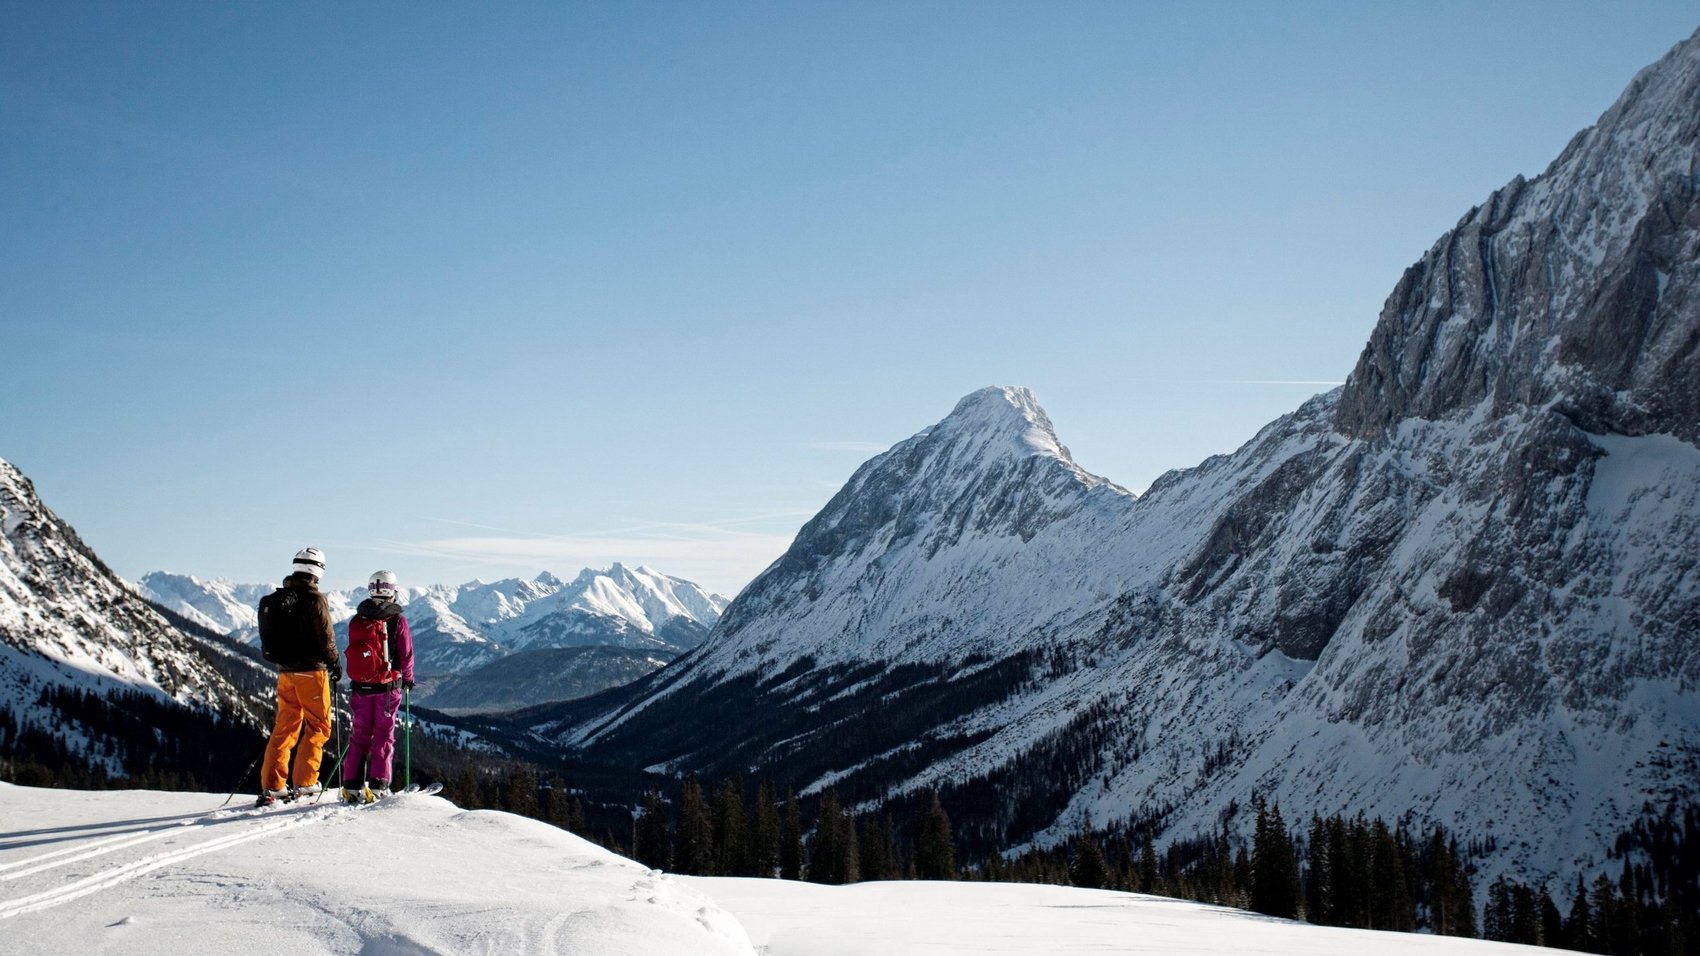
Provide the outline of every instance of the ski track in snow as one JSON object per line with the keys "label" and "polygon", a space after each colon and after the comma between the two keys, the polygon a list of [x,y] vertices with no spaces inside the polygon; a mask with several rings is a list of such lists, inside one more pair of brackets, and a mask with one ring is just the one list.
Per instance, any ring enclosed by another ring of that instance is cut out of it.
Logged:
{"label": "ski track in snow", "polygon": [[323,821],[338,813],[353,809],[338,804],[320,805],[288,805],[283,813],[238,809],[234,811],[217,810],[168,826],[111,836],[0,865],[0,882],[7,882],[55,870],[162,839],[195,836],[222,824],[253,816],[282,818],[240,826],[236,831],[126,861],[110,863],[86,875],[71,874],[71,881],[24,895],[0,899],[0,920],[61,905],[149,873],[205,854],[265,837],[273,833]]}

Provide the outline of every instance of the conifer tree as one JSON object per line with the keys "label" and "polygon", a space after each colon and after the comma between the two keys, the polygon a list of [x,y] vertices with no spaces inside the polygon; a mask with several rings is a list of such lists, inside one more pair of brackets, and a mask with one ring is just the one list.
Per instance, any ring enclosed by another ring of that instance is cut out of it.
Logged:
{"label": "conifer tree", "polygon": [[1133,857],[1131,840],[1124,835],[1115,841],[1115,858],[1112,870],[1113,885],[1123,891],[1137,891],[1137,865]]}
{"label": "conifer tree", "polygon": [[634,856],[640,863],[655,869],[670,869],[673,864],[673,849],[668,817],[668,810],[659,792],[653,789],[644,795],[634,834]]}
{"label": "conifer tree", "polygon": [[864,821],[860,847],[861,879],[871,881],[881,881],[898,879],[899,870],[889,816],[870,816]]}
{"label": "conifer tree", "polygon": [[1429,838],[1424,857],[1424,882],[1426,886],[1427,923],[1430,931],[1437,935],[1458,935],[1455,928],[1458,914],[1458,902],[1455,897],[1458,863],[1446,839],[1444,829],[1437,825]]}
{"label": "conifer tree", "polygon": [[1538,912],[1538,926],[1539,930],[1536,942],[1543,946],[1558,947],[1566,945],[1563,918],[1549,893],[1542,887],[1536,900]]}
{"label": "conifer tree", "polygon": [[725,781],[715,795],[713,814],[716,866],[716,872],[723,875],[740,876],[753,876],[749,843],[748,820],[744,804],[742,780],[730,779]]}
{"label": "conifer tree", "polygon": [[1282,918],[1296,918],[1302,896],[1296,854],[1278,806],[1269,807],[1258,801],[1251,865],[1251,910]]}
{"label": "conifer tree", "polygon": [[1489,888],[1487,901],[1483,915],[1483,938],[1491,941],[1512,942],[1516,933],[1514,904],[1510,885],[1505,878],[1499,877]]}
{"label": "conifer tree", "polygon": [[841,884],[846,881],[841,866],[844,858],[843,837],[843,823],[836,792],[830,789],[822,794],[818,800],[814,837],[810,844],[808,880],[815,883],[832,884]]}
{"label": "conifer tree", "polygon": [[1161,890],[1158,862],[1155,852],[1153,838],[1148,829],[1142,835],[1139,866],[1139,892],[1150,894],[1158,894]]}
{"label": "conifer tree", "polygon": [[1371,826],[1369,851],[1371,876],[1369,928],[1380,930],[1408,931],[1414,928],[1414,908],[1405,877],[1405,869],[1398,840],[1381,819],[1377,818]]}
{"label": "conifer tree", "polygon": [[542,805],[543,819],[552,825],[564,830],[569,828],[569,805],[567,788],[563,779],[557,775],[551,777],[542,794]]}
{"label": "conifer tree", "polygon": [[775,877],[778,864],[780,829],[780,816],[774,787],[770,781],[764,780],[758,785],[751,836],[751,868],[754,875],[765,878]]}
{"label": "conifer tree", "polygon": [[794,791],[788,790],[781,827],[779,853],[781,878],[794,881],[802,879],[804,854],[803,847],[803,835],[800,808]]}
{"label": "conifer tree", "polygon": [[1320,925],[1327,925],[1329,921],[1328,906],[1333,895],[1332,876],[1328,866],[1327,841],[1327,828],[1322,819],[1313,812],[1310,824],[1304,883],[1305,917],[1309,922]]}
{"label": "conifer tree", "polygon": [[861,880],[860,855],[857,820],[854,814],[845,808],[841,814],[839,825],[840,835],[839,858],[835,866],[844,883],[853,883]]}
{"label": "conifer tree", "polygon": [[687,875],[715,875],[715,861],[713,827],[700,784],[694,774],[687,777],[682,789],[675,843],[675,865],[680,873]]}
{"label": "conifer tree", "polygon": [[914,864],[917,878],[924,880],[950,880],[956,878],[956,870],[953,840],[949,818],[940,801],[938,794],[935,790],[931,795],[930,803],[920,822],[916,843]]}
{"label": "conifer tree", "polygon": [[1096,889],[1104,888],[1110,881],[1109,868],[1100,845],[1087,830],[1082,830],[1073,841],[1069,872],[1070,882],[1077,887]]}
{"label": "conifer tree", "polygon": [[447,799],[455,805],[468,810],[481,808],[481,789],[477,777],[469,767],[459,772],[445,788]]}
{"label": "conifer tree", "polygon": [[1593,912],[1589,905],[1587,889],[1579,872],[1577,876],[1575,893],[1570,911],[1565,923],[1565,938],[1561,945],[1573,949],[1585,952],[1593,952],[1598,944],[1595,929]]}
{"label": "conifer tree", "polygon": [[541,809],[538,799],[538,781],[536,773],[530,765],[523,764],[513,769],[508,779],[508,794],[506,803],[508,811],[519,815],[535,818],[541,816]]}

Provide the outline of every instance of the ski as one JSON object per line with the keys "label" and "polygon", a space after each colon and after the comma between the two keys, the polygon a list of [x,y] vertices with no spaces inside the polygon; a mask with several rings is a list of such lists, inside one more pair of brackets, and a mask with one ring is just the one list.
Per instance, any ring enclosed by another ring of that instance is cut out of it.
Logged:
{"label": "ski", "polygon": [[439,793],[443,788],[443,784],[439,782],[434,782],[423,786],[411,785],[402,789],[393,791],[383,796],[372,795],[372,799],[355,802],[343,801],[346,805],[356,808],[372,806],[398,796],[427,796]]}

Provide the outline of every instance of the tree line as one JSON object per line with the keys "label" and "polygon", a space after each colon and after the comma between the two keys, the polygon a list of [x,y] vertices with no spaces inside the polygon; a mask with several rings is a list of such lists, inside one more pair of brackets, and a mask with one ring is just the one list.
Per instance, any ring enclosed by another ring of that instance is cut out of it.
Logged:
{"label": "tree line", "polygon": [[[1700,940],[1700,806],[1646,813],[1618,838],[1609,855],[1623,862],[1618,878],[1576,876],[1573,890],[1556,900],[1546,888],[1501,878],[1488,887],[1479,911],[1472,886],[1473,860],[1494,851],[1492,840],[1463,846],[1440,826],[1421,833],[1377,818],[1312,815],[1304,828],[1290,828],[1278,806],[1254,797],[1255,825],[1250,843],[1235,838],[1227,825],[1215,834],[1172,841],[1158,853],[1151,821],[1134,820],[1108,830],[1084,830],[1059,845],[1010,855],[994,852],[961,864],[958,839],[936,790],[857,814],[832,788],[803,797],[763,779],[751,790],[741,777],[706,786],[694,776],[650,786],[634,808],[616,796],[627,784],[603,786],[599,797],[569,786],[561,773],[524,760],[497,761],[423,733],[412,737],[415,780],[444,780],[445,794],[460,807],[500,809],[543,820],[659,869],[690,875],[772,877],[836,884],[873,880],[920,879],[1050,883],[1141,892],[1232,906],[1324,925],[1466,936],[1608,954],[1673,954],[1695,952]],[[50,687],[38,703],[68,717],[86,732],[75,735],[41,726],[0,707],[0,779],[35,786],[200,790],[230,781],[264,741],[255,728],[143,693],[100,694]]]}
{"label": "tree line", "polygon": [[100,694],[73,687],[50,685],[41,690],[36,702],[41,712],[54,716],[50,726],[0,707],[0,778],[19,785],[87,789],[137,788],[196,791],[231,785],[246,763],[264,746],[265,737],[255,726],[155,694],[126,690]]}
{"label": "tree line", "polygon": [[468,773],[448,786],[457,803],[513,809],[564,826],[652,867],[686,875],[768,877],[836,884],[876,880],[920,879],[1047,883],[1140,892],[1236,907],[1322,925],[1471,937],[1610,954],[1675,954],[1693,952],[1700,906],[1700,811],[1673,812],[1635,824],[1613,850],[1625,863],[1617,881],[1601,875],[1589,887],[1579,875],[1567,912],[1546,891],[1503,879],[1493,882],[1478,909],[1473,860],[1496,850],[1493,840],[1464,844],[1440,825],[1418,833],[1405,824],[1361,815],[1311,816],[1303,827],[1290,827],[1279,806],[1254,797],[1255,824],[1250,842],[1236,839],[1227,825],[1213,835],[1172,841],[1159,853],[1149,823],[1103,831],[1083,830],[1060,845],[960,863],[949,817],[935,791],[907,803],[908,814],[882,808],[857,814],[831,788],[803,797],[761,779],[753,788],[738,777],[709,786],[689,775],[672,792],[652,787],[640,800],[623,835],[612,825],[588,832],[583,803],[557,778],[540,785],[534,770],[516,765],[506,778]]}
{"label": "tree line", "polygon": [[1684,954],[1700,951],[1700,807],[1679,808],[1672,806],[1656,814],[1649,810],[1617,839],[1611,854],[1623,861],[1617,880],[1601,872],[1589,885],[1579,873],[1564,911],[1546,889],[1503,878],[1490,885],[1483,916],[1485,938],[1621,956]]}
{"label": "tree line", "polygon": [[708,792],[693,774],[683,781],[676,801],[669,801],[658,788],[645,794],[634,822],[633,857],[646,865],[687,875],[769,877],[833,884],[900,879],[954,879],[958,877],[949,818],[934,793],[917,820],[896,821],[890,812],[857,815],[844,805],[830,787],[806,803],[789,789],[781,799],[772,781],[759,781],[752,796],[742,778],[729,779]]}

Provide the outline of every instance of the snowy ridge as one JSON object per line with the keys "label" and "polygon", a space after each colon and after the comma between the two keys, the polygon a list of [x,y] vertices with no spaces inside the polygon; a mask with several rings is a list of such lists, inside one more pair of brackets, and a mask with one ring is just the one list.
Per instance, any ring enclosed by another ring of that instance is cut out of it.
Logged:
{"label": "snowy ridge", "polygon": [[39,500],[31,483],[9,463],[0,459],[0,659],[0,704],[24,720],[51,726],[73,741],[81,735],[76,721],[44,709],[39,700],[44,687],[71,687],[103,693],[119,690],[138,691],[236,716],[250,712],[251,704],[210,662],[214,651],[179,632],[94,556],[73,531]]}
{"label": "snowy ridge", "polygon": [[[910,956],[962,951],[985,956],[1044,956],[1124,950],[1131,939],[1154,951],[1285,956],[1345,956],[1371,951],[1392,956],[1513,956],[1533,949],[1471,940],[1319,927],[1161,897],[1053,886],[971,883],[868,883],[838,887],[773,880],[680,878],[650,870],[538,821],[493,811],[461,811],[440,797],[403,795],[366,808],[305,804],[260,810],[217,810],[217,796],[183,793],[46,791],[0,784],[7,815],[0,825],[0,953],[48,956],[118,951],[134,956],[177,956],[190,938],[196,951],[219,953],[500,953],[524,956],[841,956],[852,953]],[[338,859],[387,860],[383,880],[360,867],[327,865],[327,852]]]}
{"label": "snowy ridge", "polygon": [[1057,843],[1080,827],[1151,818],[1172,838],[1249,826],[1242,809],[1259,792],[1298,814],[1368,813],[1505,841],[1483,871],[1537,880],[1608,865],[1603,852],[1644,807],[1700,799],[1700,527],[1700,47],[1698,33],[1649,70],[1535,182],[1515,181],[1471,213],[1400,280],[1349,382],[1268,426],[1240,450],[1162,477],[1139,499],[1076,468],[1026,389],[994,388],[968,395],[946,419],[866,463],[772,566],[738,596],[700,650],[600,711],[540,715],[536,730],[606,759],[717,774],[769,769],[869,806],[894,795],[940,787],[952,815],[995,832],[999,847]]}
{"label": "snowy ridge", "polygon": [[[607,570],[584,569],[570,584],[545,571],[534,579],[505,579],[497,582],[403,587],[401,597],[413,630],[420,669],[428,673],[460,673],[517,651],[543,648],[605,646],[677,653],[695,645],[720,616],[728,601],[689,582],[643,567],[632,569],[617,563]],[[138,589],[144,596],[214,630],[253,644],[257,641],[255,604],[272,586],[234,584],[220,578],[205,582],[193,577],[156,572],[143,577]],[[367,593],[362,589],[326,592],[336,622],[347,620]]]}
{"label": "snowy ridge", "polygon": [[1693,226],[1700,176],[1700,43],[1698,33],[1642,72],[1594,126],[1578,134],[1560,157],[1536,180],[1515,179],[1470,213],[1402,277],[1346,386],[1339,423],[1347,434],[1371,435],[1405,417],[1445,418],[1492,399],[1495,410],[1557,402],[1589,431],[1641,433],[1667,423],[1689,442],[1700,440],[1700,369],[1684,324],[1670,319],[1696,310],[1697,249]]}
{"label": "snowy ridge", "polygon": [[227,635],[239,632],[253,632],[257,627],[257,606],[259,599],[272,590],[269,586],[236,584],[224,578],[203,581],[191,575],[181,575],[164,572],[152,572],[136,583],[136,590],[151,601],[177,613],[210,630]]}

